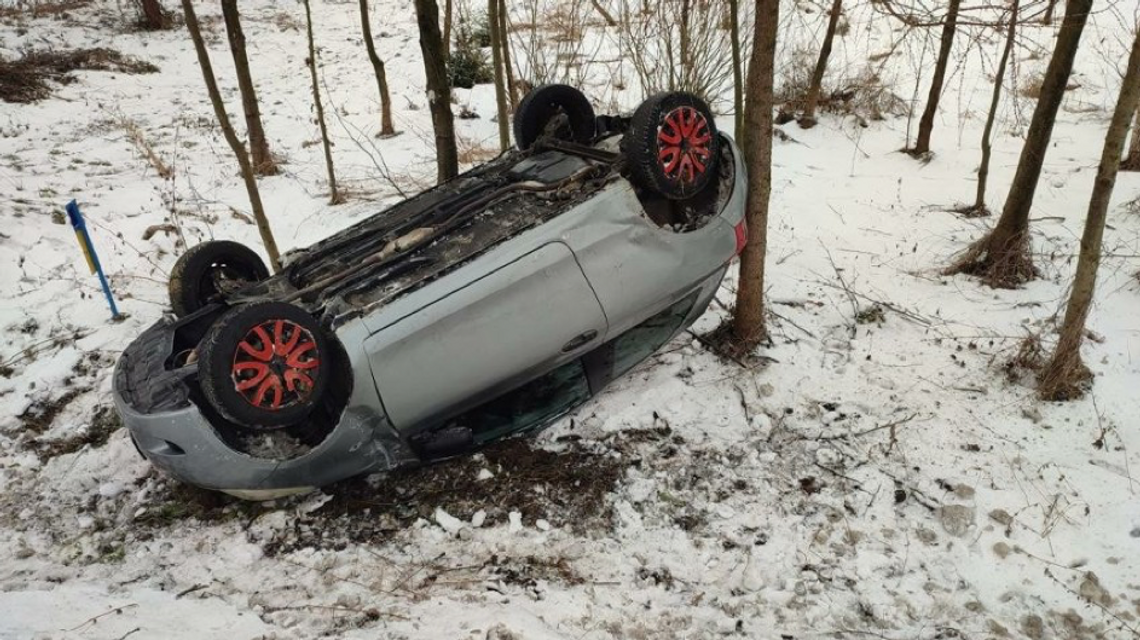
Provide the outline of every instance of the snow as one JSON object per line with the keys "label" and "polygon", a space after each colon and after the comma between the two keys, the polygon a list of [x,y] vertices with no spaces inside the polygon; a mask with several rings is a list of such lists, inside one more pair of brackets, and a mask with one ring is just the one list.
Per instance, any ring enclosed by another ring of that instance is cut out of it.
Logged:
{"label": "snow", "polygon": [[[368,512],[386,534],[344,544],[336,520],[312,520],[336,504],[337,488],[269,503],[202,508],[138,457],[124,431],[41,460],[39,446],[97,432],[116,354],[166,308],[165,279],[184,239],[231,238],[259,247],[241,182],[210,108],[186,33],[124,33],[116,4],[103,0],[61,18],[0,19],[0,53],[10,57],[26,46],[109,46],[156,63],[163,72],[140,76],[88,72],[40,104],[0,104],[0,180],[6,199],[0,238],[0,361],[13,368],[0,387],[0,638],[234,637],[553,638],[655,637],[1126,638],[1140,629],[1140,512],[1132,461],[1140,447],[1138,264],[1140,221],[1124,204],[1140,195],[1140,176],[1122,173],[1117,184],[1085,359],[1097,376],[1090,398],[1047,405],[1003,368],[1028,332],[1041,332],[1048,348],[1066,294],[1132,13],[1116,4],[1093,17],[1053,139],[1033,212],[1033,246],[1044,277],[1017,291],[996,291],[938,271],[991,221],[966,221],[945,210],[972,198],[989,77],[978,50],[960,45],[934,136],[935,157],[924,165],[900,153],[909,121],[894,117],[863,127],[851,117],[824,116],[813,130],[783,126],[791,141],[776,141],[767,292],[773,315],[769,365],[752,371],[718,359],[686,335],[534,440],[562,452],[569,437],[622,465],[604,525],[567,521],[554,505],[537,517],[521,504],[487,504],[468,514],[444,500],[408,523],[379,503]],[[302,247],[399,199],[377,163],[406,191],[428,184],[436,172],[414,20],[403,3],[373,2],[379,52],[387,64],[399,137],[381,140],[374,84],[351,5],[318,2],[313,7],[338,177],[354,196],[350,204],[329,208],[305,65],[300,6],[252,0],[241,7],[270,146],[285,159],[283,175],[261,180],[262,193],[281,247]],[[86,272],[70,229],[52,220],[70,197],[78,198],[127,319],[111,324],[95,279]],[[989,205],[998,209],[1014,170],[1032,101],[1012,94],[998,116]],[[850,34],[837,41],[835,69],[856,72],[868,54],[886,50],[890,24],[868,7],[855,7]],[[494,92],[484,85],[455,96],[482,117],[455,123],[464,144],[495,147]],[[240,107],[216,8],[200,2],[215,68],[240,131]],[[901,49],[882,75],[900,95],[918,94],[912,75],[925,64],[920,39]],[[134,122],[176,176],[163,181],[130,144],[121,118]],[[634,85],[586,87],[598,103],[634,107],[642,96]],[[38,435],[17,416],[77,390]],[[737,284],[733,274],[694,331],[706,333],[724,318]],[[469,485],[506,482],[510,475],[480,459],[465,480]],[[278,545],[308,531],[325,522],[309,546],[277,552]],[[821,22],[817,13],[791,13],[789,35]],[[1052,29],[1027,29],[1026,47],[1049,46]],[[1020,79],[1045,66],[1021,52]],[[177,229],[143,237],[149,227],[164,222]],[[782,42],[785,61],[804,42]]]}

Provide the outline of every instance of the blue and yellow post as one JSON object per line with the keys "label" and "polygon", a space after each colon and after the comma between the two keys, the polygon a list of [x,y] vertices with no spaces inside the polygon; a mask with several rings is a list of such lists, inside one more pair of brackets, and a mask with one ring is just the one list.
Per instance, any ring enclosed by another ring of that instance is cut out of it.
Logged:
{"label": "blue and yellow post", "polygon": [[113,296],[93,245],[83,217],[76,201],[72,200],[66,206],[68,217],[89,267],[92,273],[98,275],[102,289],[109,305],[112,315],[112,320],[117,320],[121,318],[116,306]]}

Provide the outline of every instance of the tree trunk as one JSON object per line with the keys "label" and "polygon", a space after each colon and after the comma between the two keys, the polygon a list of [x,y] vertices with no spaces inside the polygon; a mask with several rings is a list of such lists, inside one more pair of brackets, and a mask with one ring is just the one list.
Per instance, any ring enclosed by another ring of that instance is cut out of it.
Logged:
{"label": "tree trunk", "polygon": [[1054,355],[1040,374],[1038,391],[1041,398],[1048,400],[1066,400],[1083,395],[1085,383],[1092,377],[1080,358],[1080,350],[1094,293],[1107,214],[1124,146],[1130,120],[1140,104],[1140,33],[1134,41],[1118,99],[1106,137],[1094,184],[1081,242],[1077,268],[1061,331]]}
{"label": "tree trunk", "polygon": [[245,41],[236,0],[221,0],[221,7],[233,59],[240,92],[254,170],[261,176],[277,174],[277,169],[270,152],[260,117],[259,103],[251,76],[245,45]]}
{"label": "tree trunk", "polygon": [[764,282],[768,210],[771,190],[771,159],[772,147],[774,66],[778,24],[779,0],[757,0],[753,49],[749,66],[747,100],[745,123],[744,151],[748,168],[748,191],[745,216],[749,238],[740,258],[740,270],[733,328],[734,337],[744,346],[753,347],[766,337],[764,299]]}
{"label": "tree trunk", "polygon": [[832,49],[834,38],[842,8],[842,0],[833,0],[831,11],[827,28],[816,65],[814,69],[810,84],[803,114],[800,121],[801,126],[808,128],[815,125],[815,115],[822,87],[822,81]]}
{"label": "tree trunk", "polygon": [[598,12],[609,27],[615,27],[619,24],[610,13],[604,7],[599,0],[590,0],[594,8]]}
{"label": "tree trunk", "polygon": [[742,141],[744,115],[744,100],[743,95],[744,87],[739,22],[739,0],[728,0],[730,15],[730,31],[733,71],[734,136],[735,140]]}
{"label": "tree trunk", "polygon": [[169,23],[166,14],[158,0],[140,0],[140,4],[142,12],[141,19],[141,24],[144,29],[149,30],[161,30],[167,27]]}
{"label": "tree trunk", "polygon": [[1041,22],[1045,25],[1052,25],[1054,11],[1057,0],[1047,0],[1047,6]]}
{"label": "tree trunk", "polygon": [[437,178],[441,183],[458,175],[457,151],[451,102],[450,86],[448,82],[446,64],[446,55],[440,35],[438,9],[436,0],[415,0],[419,38],[425,68],[428,101],[432,117],[437,157]]}
{"label": "tree trunk", "polygon": [[497,121],[499,134],[500,150],[504,151],[510,147],[510,137],[508,124],[508,109],[502,55],[502,39],[501,24],[499,12],[500,6],[500,0],[488,0],[488,19],[491,42],[492,56],[492,63],[494,67],[494,81],[497,110]]}
{"label": "tree trunk", "polygon": [[1129,147],[1127,155],[1121,164],[1120,170],[1127,171],[1140,171],[1140,109],[1138,109],[1134,117],[1131,134]]}
{"label": "tree trunk", "polygon": [[450,50],[452,25],[453,19],[453,0],[445,0],[444,20],[443,24],[442,39],[444,56],[446,58]]}
{"label": "tree trunk", "polygon": [[965,273],[977,275],[992,287],[1012,288],[1036,277],[1037,273],[1029,253],[1029,215],[1058,110],[1061,104],[1085,24],[1092,5],[1092,0],[1066,0],[1066,12],[1051,59],[1043,78],[1041,90],[1020,157],[1017,169],[998,223],[991,231],[973,245],[947,270],[946,274]]}
{"label": "tree trunk", "polygon": [[500,36],[504,70],[506,75],[506,83],[507,93],[510,103],[510,108],[512,112],[517,105],[516,86],[510,50],[511,50],[509,31],[509,17],[506,4],[506,0],[499,0]]}
{"label": "tree trunk", "polygon": [[302,0],[305,9],[306,17],[308,48],[308,58],[312,87],[313,98],[320,130],[325,158],[330,192],[330,203],[335,205],[344,202],[338,190],[327,127],[320,95],[316,55],[313,34],[311,13],[309,0]]}
{"label": "tree trunk", "polygon": [[1007,29],[1007,38],[996,70],[990,106],[981,141],[982,157],[978,172],[978,181],[975,202],[972,208],[974,217],[988,215],[988,210],[985,201],[992,147],[991,142],[992,130],[1000,100],[1005,73],[1015,40],[1019,6],[1020,0],[1014,0],[1010,10],[1009,25]]}
{"label": "tree trunk", "polygon": [[362,34],[368,55],[373,67],[378,87],[381,107],[381,136],[389,136],[395,133],[392,121],[391,104],[389,90],[384,63],[377,53],[371,31],[368,4],[368,0],[359,0],[362,26]]}
{"label": "tree trunk", "polygon": [[953,44],[961,0],[950,0],[945,18],[941,37],[940,48],[925,109],[920,119],[918,135],[914,146],[911,150],[911,154],[917,157],[929,153],[931,136]]}
{"label": "tree trunk", "polygon": [[237,159],[256,223],[272,267],[277,272],[281,268],[278,249],[264,210],[251,163],[227,116],[222,98],[218,89],[206,46],[203,39],[191,0],[182,0],[185,22],[194,44],[198,60],[213,108],[226,140]]}

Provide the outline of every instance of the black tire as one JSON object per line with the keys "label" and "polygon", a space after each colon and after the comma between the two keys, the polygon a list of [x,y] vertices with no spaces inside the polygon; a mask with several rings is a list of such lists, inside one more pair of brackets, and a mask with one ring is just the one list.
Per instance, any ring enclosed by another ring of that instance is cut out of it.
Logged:
{"label": "black tire", "polygon": [[316,319],[298,306],[282,302],[257,302],[232,308],[214,323],[198,346],[200,386],[207,402],[226,419],[238,425],[253,429],[278,429],[303,421],[321,401],[330,377],[335,356],[328,338]]}
{"label": "black tire", "polygon": [[242,244],[231,241],[207,241],[190,248],[177,260],[169,278],[168,287],[170,302],[176,316],[182,317],[223,298],[218,288],[219,283],[223,281],[232,282],[236,288],[269,278],[268,268],[257,253]]}
{"label": "black tire", "polygon": [[703,100],[692,94],[677,92],[652,95],[635,111],[621,145],[626,158],[631,180],[639,187],[673,200],[688,199],[701,192],[717,174],[721,143],[711,111]]}
{"label": "black tire", "polygon": [[513,118],[513,129],[516,143],[519,149],[528,150],[541,137],[552,120],[560,114],[565,114],[567,123],[555,133],[558,138],[584,144],[592,140],[595,133],[595,116],[594,111],[587,98],[578,90],[570,86],[561,84],[548,84],[539,86],[527,93],[516,108]]}

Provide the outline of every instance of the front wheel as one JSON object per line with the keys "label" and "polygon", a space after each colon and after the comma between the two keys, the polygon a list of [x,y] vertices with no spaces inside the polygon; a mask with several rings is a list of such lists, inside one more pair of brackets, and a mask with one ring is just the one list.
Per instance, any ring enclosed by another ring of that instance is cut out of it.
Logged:
{"label": "front wheel", "polygon": [[622,141],[622,149],[628,164],[631,180],[638,186],[669,199],[680,200],[691,198],[705,189],[716,174],[720,155],[720,141],[712,113],[706,103],[695,95],[681,92],[670,92],[650,96],[634,113],[629,128]]}
{"label": "front wheel", "polygon": [[328,338],[315,318],[297,306],[281,302],[259,302],[234,307],[216,321],[198,346],[200,386],[209,405],[228,420],[238,425],[255,429],[276,429],[296,424],[305,419],[320,402],[332,370],[333,355]]}

